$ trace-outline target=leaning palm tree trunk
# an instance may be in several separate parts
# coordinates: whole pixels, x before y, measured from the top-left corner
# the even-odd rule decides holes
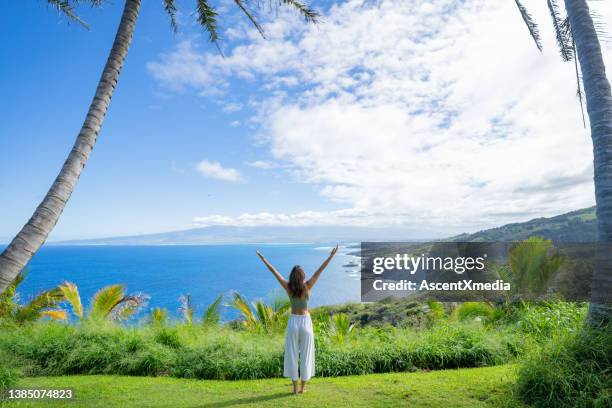
[[[586,0],[564,0],[576,46],[583,80],[594,151],[594,174],[599,246],[593,275],[591,301],[589,308],[589,323],[596,326],[610,321],[611,313],[610,303],[612,295],[612,134],[612,97],[610,84],[607,78],[601,50],[596,31]]]
[[[109,56],[105,66],[94,97],[80,132],[73,147],[60,172],[43,200],[39,205],[30,219],[0,256],[0,294],[4,291],[26,265],[37,251],[41,247],[56,224],[63,210],[73,191],[83,169],[93,148],[100,130],[121,71],[133,34],[140,7],[141,0],[126,0],[120,24]]]

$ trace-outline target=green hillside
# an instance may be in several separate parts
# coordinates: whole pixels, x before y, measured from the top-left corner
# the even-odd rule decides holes
[[[496,228],[485,230],[470,234],[462,234],[451,238],[452,241],[478,242],[511,241],[515,241],[524,240],[531,236],[540,236],[554,241],[559,243],[582,242],[592,242],[596,241],[596,221],[595,207],[591,207],[574,211],[564,214],[548,218],[537,218],[526,222],[509,224]]]

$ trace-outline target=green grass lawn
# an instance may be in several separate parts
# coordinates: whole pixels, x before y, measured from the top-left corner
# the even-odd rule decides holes
[[[109,376],[70,376],[25,378],[20,381],[18,388],[73,388],[76,398],[70,402],[40,401],[7,403],[6,407],[59,406],[100,407],[234,407],[394,407],[398,406],[417,407],[522,407],[511,396],[511,385],[515,378],[515,368],[509,365],[493,367],[409,373],[375,374],[371,375],[313,379],[305,395],[294,395],[290,393],[290,382],[284,379],[229,381],[195,380],[168,378]]]

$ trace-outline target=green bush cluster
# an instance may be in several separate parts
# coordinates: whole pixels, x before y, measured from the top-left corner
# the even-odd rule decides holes
[[[3,391],[10,388],[15,386],[17,382],[17,375],[15,371],[6,367],[2,364],[0,364],[0,398]]]
[[[612,407],[612,326],[602,330],[577,330],[573,333],[567,333],[555,336],[541,348],[535,349],[525,357],[519,369],[517,387],[519,396],[526,402],[536,407],[591,408]]]
[[[317,349],[317,375],[326,376],[353,375],[390,372],[413,371],[420,369],[441,369],[465,367],[474,367],[498,364],[510,361],[513,357],[513,349],[518,347],[519,338],[513,338],[510,333],[496,333],[474,325],[456,324],[443,324],[432,329],[419,332],[404,330],[393,330],[381,337],[370,334],[371,330],[361,330],[355,338],[341,347],[333,343],[323,342]]]
[[[126,327],[109,324],[93,324],[71,325],[48,322],[39,322],[31,325],[19,326],[0,332],[0,353],[13,356],[29,375],[112,374],[153,376],[166,375],[177,377],[208,379],[252,379],[282,376],[284,336],[280,333],[268,334],[220,326],[208,327],[186,325]],[[392,327],[355,329],[341,344],[317,332],[316,368],[318,376],[331,376],[416,370],[482,366],[507,362],[513,357],[513,350],[520,347],[520,338],[508,332],[488,329],[482,325],[459,323],[448,323],[424,330],[400,329]]]

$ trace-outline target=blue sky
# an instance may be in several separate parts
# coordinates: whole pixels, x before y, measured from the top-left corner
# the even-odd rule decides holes
[[[200,97],[186,93],[174,94],[160,88],[147,71],[146,63],[156,58],[160,52],[171,49],[183,36],[198,34],[197,28],[184,23],[179,35],[172,34],[161,4],[145,2],[129,54],[96,147],[77,187],[52,237],[65,238],[139,233],[178,229],[191,226],[193,216],[220,212],[234,216],[245,211],[294,211],[335,207],[321,201],[311,187],[279,175],[246,166],[245,162],[266,159],[266,147],[255,145],[252,131],[243,127],[232,127],[230,122],[246,120],[246,111],[225,113],[222,108],[233,100],[242,104],[254,87],[243,87],[229,97]],[[0,106],[3,119],[0,128],[0,192],[3,216],[0,220],[0,237],[6,240],[25,222],[50,185],[70,148],[80,127],[114,36],[122,4],[116,1],[95,12],[85,8],[80,12],[92,28],[89,32],[74,24],[68,24],[42,2],[9,2],[2,18],[3,35],[13,38],[0,46],[5,63],[0,65],[3,96]],[[205,177],[193,169],[203,159],[221,162],[225,166],[249,173],[243,182],[231,183]],[[202,40],[203,49],[215,50]]]
[[[470,1],[439,0],[430,3],[383,0],[375,2],[350,1],[312,5],[324,14],[324,22],[316,27],[307,26],[292,12],[262,13],[268,40],[260,39],[227,2],[218,3],[226,24],[221,25],[225,58],[221,57],[194,25],[190,2],[180,2],[180,34],[172,34],[161,2],[144,2],[132,45],[98,142],[77,187],[51,240],[161,232],[205,225],[390,225],[458,232],[567,211],[593,204],[590,139],[579,120],[570,65],[559,62],[545,8],[537,2],[528,2],[540,23],[546,46],[543,56],[536,51],[512,5]],[[25,222],[50,185],[76,137],[114,37],[123,3],[106,4],[101,10],[80,9],[80,13],[91,26],[90,32],[67,22],[41,1],[8,2],[0,19],[3,34],[1,71],[0,178],[0,242],[9,240]],[[603,45],[607,67],[612,53],[609,42]],[[604,20],[612,13],[603,9]]]

